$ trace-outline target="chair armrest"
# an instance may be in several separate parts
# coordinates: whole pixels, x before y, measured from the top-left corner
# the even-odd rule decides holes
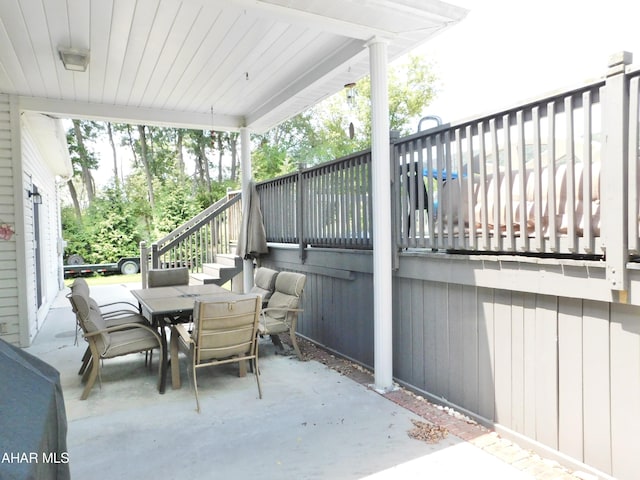
[[[191,335],[183,324],[178,324],[173,327],[173,331],[178,333],[177,334],[179,335],[180,339],[184,341],[186,344],[195,343]]]
[[[269,307],[261,310],[260,314],[262,315],[264,312],[273,311],[296,312],[302,312],[305,310],[301,309],[296,309],[280,307]]]
[[[127,301],[116,301],[118,302],[113,302],[99,305],[100,310],[101,308],[121,304],[125,304],[130,306],[134,308],[137,313],[139,310],[139,306]]]
[[[120,325],[103,329],[88,333],[82,333],[85,338],[94,336],[99,335],[103,333],[109,333],[122,330],[129,330],[135,328],[141,328],[146,330],[150,332],[155,336],[161,346],[161,338],[156,330],[146,325],[139,323],[127,323]]]
[[[110,318],[122,316],[139,315],[139,311],[129,310],[123,309],[121,310],[117,310],[106,312],[101,312],[103,317],[107,319]]]

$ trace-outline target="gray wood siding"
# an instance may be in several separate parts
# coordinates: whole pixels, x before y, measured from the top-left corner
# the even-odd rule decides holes
[[[640,307],[584,298],[563,297],[540,293],[537,283],[512,281],[513,289],[482,287],[483,277],[489,283],[495,281],[489,276],[474,278],[474,269],[459,266],[456,275],[431,269],[442,267],[438,262],[416,256],[400,263],[401,267],[395,275],[393,289],[393,345],[394,377],[404,385],[426,394],[432,399],[453,405],[487,422],[531,448],[544,448],[546,453],[558,452],[564,456],[620,479],[634,479],[640,468],[637,439],[640,435]],[[296,270],[307,274],[308,281],[304,299],[305,311],[300,320],[300,333],[369,367],[373,366],[373,317],[371,293],[372,285],[370,258],[354,253],[308,250],[305,263],[299,262],[297,249],[272,249],[264,265],[283,270]],[[548,274],[548,266],[541,265],[538,270],[541,280]],[[630,289],[636,289],[640,278],[634,274]],[[573,270],[569,269],[568,282],[575,278]]]

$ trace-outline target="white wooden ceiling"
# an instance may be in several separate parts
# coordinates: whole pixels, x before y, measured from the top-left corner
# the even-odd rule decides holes
[[[376,36],[388,40],[389,60],[399,57],[463,18],[466,10],[435,0],[0,0],[0,92],[19,95],[21,108],[66,117],[106,119],[136,123],[231,130],[244,126],[261,132],[300,112],[368,73],[367,41]],[[58,54],[59,47],[89,49],[90,60],[87,72],[70,72],[64,69]]]

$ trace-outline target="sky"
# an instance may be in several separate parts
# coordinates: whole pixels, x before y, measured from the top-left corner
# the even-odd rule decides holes
[[[432,61],[439,79],[439,94],[426,113],[440,116],[445,123],[496,111],[548,93],[581,84],[588,80],[602,77],[606,72],[609,56],[624,49],[635,54],[633,63],[640,63],[640,1],[634,0],[448,0],[448,2],[471,10],[464,20],[425,44],[419,51]]]

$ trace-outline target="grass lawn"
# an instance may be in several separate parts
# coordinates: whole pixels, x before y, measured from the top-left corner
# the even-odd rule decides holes
[[[141,273],[130,275],[122,275],[118,274],[110,275],[101,275],[97,274],[90,276],[83,277],[87,282],[89,286],[108,285],[126,283],[141,283]],[[70,286],[74,280],[72,277],[64,281],[65,286]]]

